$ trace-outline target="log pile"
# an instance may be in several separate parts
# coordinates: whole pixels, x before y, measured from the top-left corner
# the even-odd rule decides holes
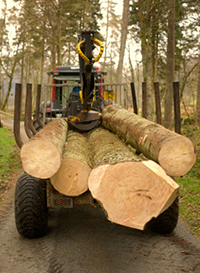
[[[178,186],[163,170],[159,165],[152,161],[143,160],[137,156],[115,135],[104,129],[100,128],[92,132],[89,137],[89,141],[91,148],[94,169],[92,171],[89,177],[89,188],[94,198],[99,201],[110,221],[126,226],[143,230],[147,222],[148,222],[154,217],[156,217],[170,206],[178,195]]]
[[[110,105],[103,110],[103,121],[102,125],[124,139],[128,143],[148,158],[160,164],[167,174],[171,176],[183,176],[191,169],[194,164],[196,160],[196,156],[192,142],[186,137],[178,134],[167,129],[160,125],[150,121],[128,111],[121,107],[117,105]]]
[[[72,130],[68,131],[68,126],[65,120],[60,119],[56,119],[42,128],[38,133],[22,146],[21,151],[21,158],[23,167],[26,172],[35,177],[45,179],[49,179],[56,190],[62,194],[73,197],[79,196],[89,190],[94,198],[100,203],[110,221],[133,228],[144,229],[145,225],[154,217],[158,216],[172,204],[178,195],[178,186],[170,176],[182,176],[191,168],[195,161],[196,157],[193,146],[189,139],[172,132],[159,125],[133,114],[122,108],[116,105],[112,105],[105,108],[103,112],[103,126],[92,131],[86,136]],[[136,155],[136,151],[141,152],[140,156]]]

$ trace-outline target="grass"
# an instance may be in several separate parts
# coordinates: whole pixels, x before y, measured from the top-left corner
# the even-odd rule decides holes
[[[195,127],[195,123],[193,118],[189,118],[185,122],[184,126],[182,126],[183,134],[192,140],[196,150],[197,158],[195,165],[193,167],[184,177],[175,179],[180,186],[180,214],[186,221],[190,228],[192,233],[200,237],[200,128]]]
[[[17,148],[13,135],[11,131],[5,127],[1,128],[0,129],[0,193],[3,193],[9,186],[9,181],[13,175],[14,171],[15,170],[21,167],[20,162],[19,154],[19,150]]]

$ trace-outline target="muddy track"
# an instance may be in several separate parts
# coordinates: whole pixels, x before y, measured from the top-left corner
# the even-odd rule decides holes
[[[67,210],[68,209],[49,210],[49,227],[48,234],[42,238],[30,240],[21,237],[16,231],[14,217],[14,185],[10,190],[1,212],[0,229],[0,273],[19,273],[24,272],[29,273],[80,273],[112,273],[116,272],[120,273],[124,272],[129,273],[155,273],[200,272],[200,246],[196,238],[192,236],[185,226],[180,220],[178,225],[172,235],[163,236],[148,232],[144,232],[135,230],[114,224],[107,221],[103,212],[100,208],[95,208],[83,206]]]
[[[0,205],[0,273],[19,273],[23,272],[30,273],[115,273],[157,273],[200,272],[200,244],[196,237],[192,236],[180,218],[177,228],[171,235],[163,236],[148,232],[143,232],[114,224],[109,222],[100,208],[94,208],[86,206],[82,206],[71,209],[58,209],[49,211],[49,225],[48,234],[42,238],[30,240],[23,238],[18,234],[15,226],[14,211],[14,189],[16,180],[23,170],[19,170],[10,182],[10,188],[4,196],[4,200]]]

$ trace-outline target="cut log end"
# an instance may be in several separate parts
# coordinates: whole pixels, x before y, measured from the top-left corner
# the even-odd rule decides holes
[[[94,198],[98,200],[103,207],[109,220],[115,223],[126,226],[138,229],[143,230],[147,222],[149,222],[153,217],[157,217],[163,211],[169,207],[178,195],[178,185],[169,177],[165,173],[160,166],[153,162],[148,164],[141,162],[124,162],[113,165],[103,165],[96,168],[92,171],[89,180],[89,188]]]
[[[88,180],[91,170],[87,165],[80,161],[76,159],[72,158],[64,158],[62,162],[61,166],[56,174],[52,177],[51,178],[51,182],[53,186],[56,190],[62,194],[69,196],[78,196],[82,194],[88,190]]]
[[[47,140],[45,141],[38,139],[37,140],[33,140],[28,142],[24,145],[22,146],[20,154],[24,171],[33,176],[39,178],[46,179],[50,177],[55,174],[58,170],[60,166],[61,162],[61,157],[60,153],[58,149],[52,142]]]
[[[166,172],[168,175],[177,177],[185,175],[192,167],[194,164],[196,160],[196,156],[192,142],[187,138],[183,136],[179,137],[179,136],[171,139],[163,144],[160,150],[158,158],[159,163]]]

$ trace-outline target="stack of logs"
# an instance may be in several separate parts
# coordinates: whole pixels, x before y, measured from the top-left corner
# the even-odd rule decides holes
[[[110,105],[104,109],[103,116],[102,127],[95,129],[86,135],[68,129],[66,121],[62,119],[56,119],[47,125],[26,143],[22,146],[21,153],[22,164],[25,172],[35,177],[45,179],[49,179],[56,190],[62,194],[73,197],[78,196],[89,190],[94,198],[99,202],[105,211],[107,216],[110,221],[126,226],[143,230],[146,224],[154,217],[158,216],[170,206],[178,195],[178,185],[170,176],[182,176],[188,172],[195,162],[196,156],[192,142],[187,138],[166,129],[160,125],[156,124],[130,112],[117,105]]]

